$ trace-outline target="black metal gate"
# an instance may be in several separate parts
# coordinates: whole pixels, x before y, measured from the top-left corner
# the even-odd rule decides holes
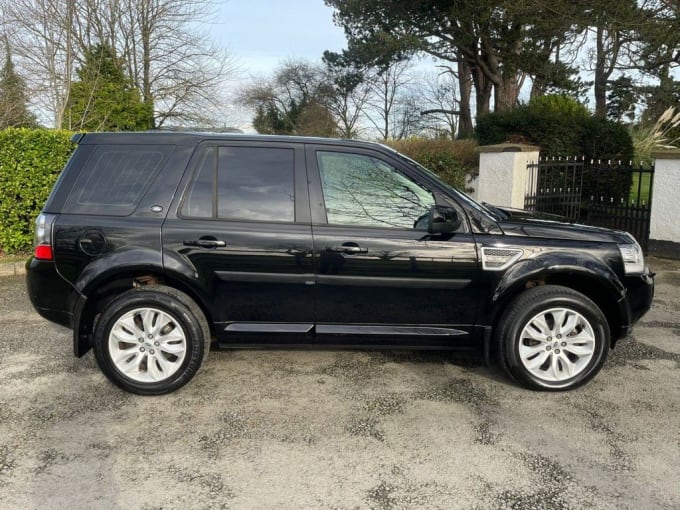
[[[528,165],[528,175],[525,199],[525,210],[538,211],[560,215],[574,222],[628,231],[634,236],[646,251],[649,238],[651,203],[654,168],[644,168],[618,162],[585,161],[584,159],[546,159],[534,164]]]

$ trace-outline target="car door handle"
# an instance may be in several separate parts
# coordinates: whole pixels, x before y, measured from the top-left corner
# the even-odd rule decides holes
[[[367,253],[368,249],[361,247],[354,243],[344,243],[343,245],[330,248],[330,251],[351,254]]]
[[[183,241],[184,246],[194,246],[208,248],[226,247],[226,242],[221,240],[211,239],[199,239],[197,240]]]

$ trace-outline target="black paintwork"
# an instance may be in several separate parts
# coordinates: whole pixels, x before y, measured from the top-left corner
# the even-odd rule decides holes
[[[505,305],[528,285],[554,282],[572,286],[596,299],[609,315],[614,339],[626,334],[651,305],[654,281],[648,271],[639,276],[626,276],[617,243],[630,242],[626,234],[595,227],[560,223],[551,218],[535,218],[518,211],[495,212],[466,198],[391,149],[371,143],[311,138],[154,132],[85,134],[80,141],[43,210],[57,216],[53,231],[54,262],[31,259],[27,264],[29,296],[42,316],[74,329],[74,349],[77,356],[88,351],[94,318],[108,298],[137,284],[161,281],[191,295],[205,312],[217,341],[223,346],[300,345],[488,349],[491,328]],[[315,154],[317,150],[359,153],[383,160],[433,191],[438,206],[451,208],[461,223],[455,231],[431,234],[424,230],[336,226],[328,225]],[[284,147],[295,151],[295,223],[182,218],[178,212],[194,171],[197,150],[208,145],[248,147]],[[172,150],[165,165],[132,214],[124,217],[61,213],[77,177],[93,150],[99,144],[167,145]],[[483,270],[480,251],[485,247],[522,250],[519,259],[503,271]]]

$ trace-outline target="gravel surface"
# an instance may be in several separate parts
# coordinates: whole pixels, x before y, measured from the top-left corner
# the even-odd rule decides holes
[[[650,266],[658,272],[655,306],[629,337],[613,351],[602,373],[584,388],[566,393],[550,394],[525,391],[508,381],[500,371],[444,353],[297,351],[214,351],[193,381],[179,392],[161,397],[136,397],[118,390],[99,373],[91,353],[82,359],[73,358],[70,331],[41,319],[29,306],[22,277],[0,277],[0,509],[50,508],[193,509],[203,508],[366,509],[680,509],[680,263],[651,259]]]

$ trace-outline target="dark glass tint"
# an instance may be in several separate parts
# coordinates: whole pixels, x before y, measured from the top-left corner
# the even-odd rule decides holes
[[[187,217],[204,218],[210,218],[214,217],[214,201],[215,181],[217,165],[217,147],[208,147],[199,156],[198,168],[188,193],[182,207],[182,215]]]
[[[66,213],[98,214],[120,216],[131,214],[165,162],[166,156],[173,148],[169,146],[100,146],[94,152],[79,174],[70,197],[64,209]]]
[[[294,153],[293,149],[272,148],[220,147],[218,159],[218,205],[217,209],[219,218],[258,221],[293,222],[295,218],[294,211]]]

